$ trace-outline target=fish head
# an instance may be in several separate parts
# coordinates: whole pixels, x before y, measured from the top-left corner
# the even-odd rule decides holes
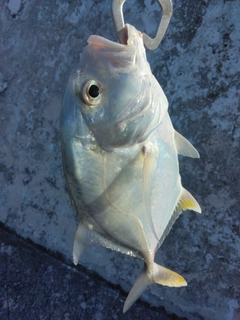
[[[99,36],[93,35],[89,37],[88,44],[83,51],[80,64],[74,71],[70,79],[63,106],[66,112],[74,113],[75,121],[79,122],[78,115],[83,119],[85,124],[100,147],[107,150],[130,147],[147,139],[150,134],[156,127],[159,123],[161,117],[158,102],[154,100],[154,86],[160,87],[156,80],[153,76],[149,65],[146,58],[146,54],[141,33],[130,25],[126,25],[124,31],[124,43],[122,44],[111,41]],[[82,127],[75,124],[74,130],[82,131]],[[79,136],[79,131],[75,133]]]

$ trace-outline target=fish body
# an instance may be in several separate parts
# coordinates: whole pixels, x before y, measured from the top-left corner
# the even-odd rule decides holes
[[[200,155],[187,140],[174,130],[168,112],[168,104],[166,96],[152,73],[147,61],[141,33],[129,24],[124,28],[126,44],[119,44],[98,36],[91,36],[83,52],[80,64],[73,72],[69,80],[64,99],[60,119],[60,125],[64,171],[69,194],[74,206],[80,217],[80,221],[75,237],[73,251],[73,260],[76,265],[84,249],[91,244],[100,244],[117,251],[144,259],[146,267],[134,285],[124,305],[124,313],[129,308],[149,285],[154,282],[169,286],[184,286],[187,282],[178,274],[154,263],[155,253],[162,243],[181,212],[186,209],[192,209],[201,213],[199,205],[189,192],[182,187],[178,162],[178,153],[196,158]]]

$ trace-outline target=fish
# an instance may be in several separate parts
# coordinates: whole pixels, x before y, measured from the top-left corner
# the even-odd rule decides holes
[[[199,154],[189,141],[174,129],[168,111],[168,101],[160,85],[154,76],[147,60],[142,33],[131,25],[125,24],[122,44],[97,35],[91,35],[82,53],[79,65],[72,71],[63,100],[60,118],[60,132],[62,149],[63,169],[69,195],[80,220],[75,236],[73,247],[73,261],[76,265],[86,247],[98,244],[110,249],[144,260],[144,269],[133,286],[124,304],[123,312],[127,311],[148,287],[153,283],[174,287],[186,286],[187,282],[182,276],[154,262],[155,253],[159,248],[182,211],[189,209],[201,213],[201,209],[197,201],[182,185],[179,170],[178,154],[199,159]]]

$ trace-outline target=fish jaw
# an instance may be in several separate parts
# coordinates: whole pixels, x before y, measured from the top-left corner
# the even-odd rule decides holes
[[[125,40],[123,44],[109,40],[100,36],[91,35],[88,40],[88,47],[98,54],[99,57],[102,56],[106,57],[109,62],[114,68],[113,75],[117,72],[125,73],[129,73],[133,69],[142,65],[146,65],[151,72],[149,64],[147,63],[146,52],[144,47],[142,33],[135,29],[132,25],[126,24],[124,28],[124,38]]]

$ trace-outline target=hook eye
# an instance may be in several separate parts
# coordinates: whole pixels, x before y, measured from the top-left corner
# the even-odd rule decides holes
[[[168,27],[172,14],[172,0],[157,0],[161,8],[162,12],[162,17],[155,38],[150,38],[147,34],[143,33],[143,40],[145,47],[151,50],[155,50],[159,45]],[[123,14],[123,4],[127,1],[125,0],[113,0],[112,3],[112,15],[115,28],[117,35],[119,39],[120,43],[124,43],[124,32],[123,32],[125,25]]]

